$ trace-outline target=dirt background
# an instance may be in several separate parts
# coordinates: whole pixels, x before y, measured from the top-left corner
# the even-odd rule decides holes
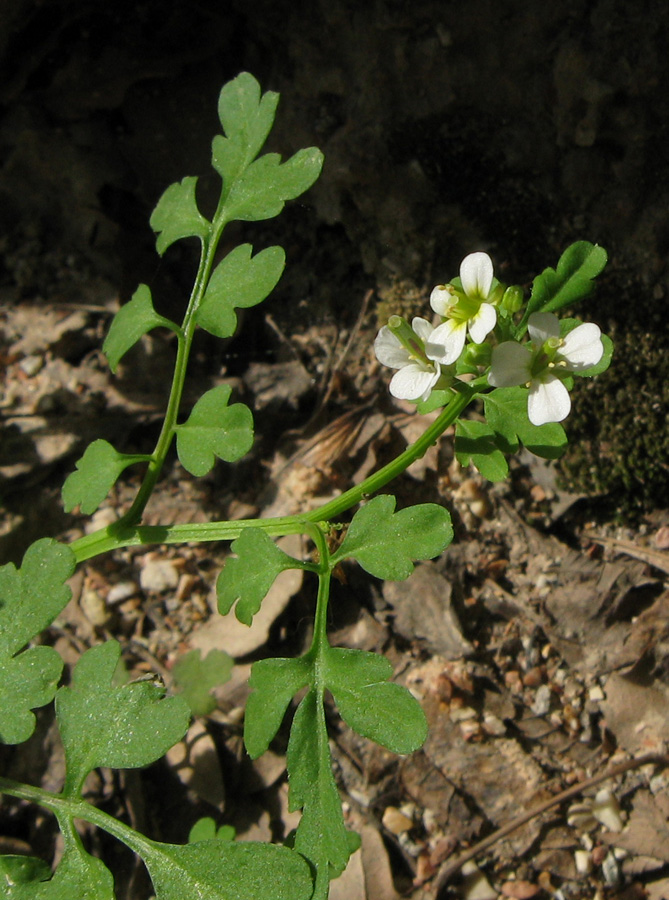
[[[453,467],[449,438],[397,489],[409,500],[436,498],[453,508],[460,544],[422,574],[421,599],[434,596],[433,620],[420,619],[399,587],[382,589],[352,575],[332,628],[344,644],[388,651],[403,675],[421,683],[434,731],[413,770],[341,739],[339,780],[364,826],[389,879],[367,877],[368,898],[422,892],[420,870],[432,875],[450,852],[481,837],[547,788],[593,772],[611,755],[664,749],[667,739],[666,509],[669,504],[668,384],[666,300],[669,283],[669,14],[665,3],[582,0],[551,4],[482,0],[468,2],[114,2],[4,0],[0,7],[0,320],[3,379],[0,473],[4,512],[0,542],[2,560],[19,560],[28,543],[46,533],[74,535],[84,525],[61,512],[59,486],[88,441],[103,436],[121,449],[151,450],[173,360],[170,340],[158,334],[146,340],[113,381],[98,350],[110,317],[141,281],[150,284],[159,309],[178,316],[196,266],[195,247],[183,241],[159,260],[147,220],[165,186],[189,174],[199,175],[203,209],[217,202],[209,156],[219,87],[243,69],[283,96],[269,148],[285,154],[315,143],[327,158],[321,181],[275,221],[231,228],[230,240],[286,247],[287,272],[269,303],[245,316],[240,336],[222,347],[203,338],[194,349],[190,400],[223,377],[262,412],[256,449],[248,462],[191,486],[177,465],[169,470],[148,520],[193,520],[289,512],[363,475],[412,437],[412,419],[387,399],[386,376],[371,360],[369,342],[388,310],[421,311],[433,284],[454,277],[464,254],[487,249],[502,280],[526,284],[573,240],[588,239],[607,248],[611,260],[596,295],[578,311],[614,336],[617,358],[606,377],[577,391],[569,430],[574,448],[560,471],[517,459],[508,487],[495,489]],[[103,636],[123,636],[131,660],[168,672],[178,652],[207,643],[191,634],[209,622],[209,593],[224,550],[168,552],[162,583],[155,571],[163,556],[120,554],[85,571],[61,637],[74,655]],[[565,815],[488,858],[494,897],[513,879],[543,897],[559,887],[564,896],[668,897],[666,843],[641,865],[645,838],[628,839],[628,860],[614,862],[599,831],[589,844],[567,824]],[[268,649],[299,653],[310,602],[294,583],[284,587],[260,637],[226,647],[244,663]],[[639,780],[621,785],[627,817],[654,834],[667,824],[657,774],[654,794]],[[235,697],[219,697],[219,720],[209,720],[207,736],[228,774],[240,766]],[[254,775],[234,802],[217,806],[229,821],[253,823],[260,788],[285,789],[280,746],[273,774]],[[148,805],[151,773],[120,784],[111,777],[90,789],[120,814]],[[48,854],[55,840],[48,824],[19,807],[6,815],[9,837]],[[30,765],[8,758],[8,771],[54,785],[59,777],[46,721]],[[144,897],[142,878],[123,857],[117,864],[120,897]],[[263,800],[269,836],[282,837],[289,818],[276,797]],[[409,839],[384,824],[384,812],[411,801]],[[154,835],[182,840],[163,814],[144,824]],[[525,733],[530,720],[551,718],[551,736]],[[589,874],[574,870],[574,846],[592,855]],[[123,506],[136,485],[130,472],[113,498]],[[518,784],[503,791],[498,773],[514,771]],[[425,794],[435,771],[443,781]]]

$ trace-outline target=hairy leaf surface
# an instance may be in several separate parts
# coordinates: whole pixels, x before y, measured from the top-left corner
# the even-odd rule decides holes
[[[90,648],[84,653],[74,669],[71,686],[61,688],[56,695],[56,710],[67,762],[66,795],[71,795],[80,789],[87,774],[95,767],[129,768],[147,765],[160,757],[182,737],[188,726],[191,711],[182,696],[165,697],[165,686],[149,679],[116,686],[113,679],[120,656],[120,645],[114,640]]]
[[[157,900],[271,900],[309,900],[314,889],[309,866],[299,853],[284,847],[253,842],[227,842],[216,839],[183,845],[166,844],[145,840],[140,852],[151,877]]]

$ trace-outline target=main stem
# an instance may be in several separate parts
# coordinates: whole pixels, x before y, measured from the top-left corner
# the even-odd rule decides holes
[[[421,457],[456,420],[478,394],[481,386],[474,383],[463,386],[418,440],[395,459],[360,483],[329,502],[307,513],[284,517],[159,526],[140,526],[129,520],[129,513],[116,523],[75,541],[70,545],[78,563],[106,552],[123,547],[156,544],[234,540],[248,527],[262,528],[270,537],[308,532],[313,524],[330,521],[385,486]],[[143,494],[146,478],[139,493]],[[155,478],[150,485],[152,490]],[[138,506],[137,499],[133,507]]]
[[[135,525],[140,519],[156,484],[174,436],[185,382],[187,366],[196,325],[195,317],[209,281],[216,249],[226,220],[221,216],[212,223],[210,235],[202,240],[200,259],[198,270],[181,328],[177,332],[178,346],[171,388],[165,416],[159,437],[140,488],[130,508],[116,524],[116,528]]]

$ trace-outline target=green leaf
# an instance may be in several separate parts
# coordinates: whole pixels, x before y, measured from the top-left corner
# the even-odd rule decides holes
[[[529,421],[527,410],[528,392],[522,386],[506,388],[499,388],[484,396],[484,406],[487,423],[496,433],[508,452],[516,452],[519,439],[526,448],[536,455],[549,459],[559,458],[563,453],[568,443],[564,429],[560,423],[548,423],[537,427]]]
[[[252,244],[242,244],[231,251],[217,267],[212,275],[196,316],[197,323],[211,334],[223,338],[231,336],[236,330],[238,320],[233,308],[249,308],[263,301],[275,287],[282,273],[285,263],[285,253],[281,247],[272,246],[251,257]]]
[[[503,480],[508,473],[508,466],[504,454],[499,447],[499,442],[494,430],[488,424],[472,420],[461,419],[456,422],[455,439],[455,452],[458,462],[465,467],[471,464],[475,466],[484,477],[491,481],[495,482]]]
[[[81,458],[76,462],[76,470],[70,474],[63,485],[62,498],[65,511],[69,512],[79,504],[82,515],[91,515],[101,504],[122,472],[129,466],[139,462],[150,460],[151,456],[136,454],[132,455],[119,453],[111,444],[104,440],[98,439],[89,445]]]
[[[175,684],[182,692],[194,715],[206,716],[216,707],[216,699],[212,696],[211,691],[229,680],[234,663],[233,659],[222,650],[213,649],[202,659],[200,650],[192,650],[180,657],[176,662],[172,671]]]
[[[229,385],[222,384],[206,392],[196,404],[186,422],[176,427],[177,439],[177,453],[182,464],[193,476],[204,476],[214,467],[216,457],[228,462],[237,461],[250,450],[253,442],[253,420],[251,412],[244,404],[238,403],[227,406],[232,391]]]
[[[74,669],[71,686],[61,688],[56,695],[56,711],[66,755],[67,775],[64,792],[68,797],[79,791],[87,774],[95,767],[128,768],[145,766],[159,758],[182,737],[188,726],[191,711],[182,696],[165,697],[164,686],[152,680],[143,680],[115,686],[113,681],[120,655],[120,645],[115,641],[109,641],[85,651]]]
[[[156,327],[163,326],[178,333],[180,328],[173,322],[158,314],[154,309],[150,288],[144,284],[140,284],[129,302],[123,305],[113,318],[110,328],[103,345],[103,351],[107,357],[111,371],[116,372],[119,361],[132,346],[144,335]]]
[[[35,879],[11,883],[0,873],[0,896],[6,900],[115,900],[114,885],[112,874],[101,861],[92,857],[83,851],[69,848],[64,853],[53,876],[48,881],[43,878],[43,869],[34,869]]]
[[[271,900],[309,900],[314,889],[309,866],[299,854],[285,847],[253,842],[225,842],[217,839],[182,845],[165,844],[143,839],[140,854],[150,874],[157,900]]]
[[[342,718],[357,733],[384,746],[393,753],[402,754],[410,753],[422,746],[427,735],[427,722],[422,709],[417,701],[405,687],[387,681],[392,674],[392,666],[388,660],[376,654],[347,649],[332,649],[327,653],[325,678],[327,687],[332,693]]]
[[[319,869],[330,868],[332,877],[336,877],[343,871],[356,844],[356,838],[347,831],[343,819],[340,799],[333,776],[323,709],[318,700],[315,691],[311,690],[302,700],[296,712],[292,725],[287,754],[287,766],[289,774],[289,801],[291,810],[302,808],[302,816],[295,839],[295,848]]]
[[[195,195],[198,177],[187,176],[180,182],[172,184],[165,190],[151,216],[150,223],[153,230],[158,234],[156,244],[158,253],[162,256],[166,249],[178,239],[193,236],[198,237],[203,241],[209,235],[211,226],[199,211]]]
[[[299,151],[282,164],[280,154],[273,153],[264,155],[251,164],[232,185],[225,202],[224,215],[226,220],[255,221],[274,217],[282,211],[286,201],[297,197],[303,193],[318,179],[323,163],[323,154],[316,148],[306,148]]]
[[[232,841],[235,837],[235,828],[230,825],[223,825],[217,828],[215,820],[211,817],[202,817],[190,828],[188,839],[188,843],[195,843],[206,840]]]
[[[51,878],[51,869],[49,865],[39,858],[20,855],[2,855],[0,859],[0,895],[3,888],[20,884],[45,881]]]
[[[413,561],[433,558],[440,554],[453,538],[450,516],[447,510],[435,504],[424,504],[408,508],[394,514],[395,498],[390,495],[380,495],[370,501],[355,514],[343,542],[331,559],[332,564],[348,557],[354,558],[369,574],[388,580],[404,580],[413,572]]]
[[[298,659],[275,658],[257,661],[253,664],[249,685],[253,689],[247,701],[244,724],[244,739],[247,750],[253,760],[266,751],[277,732],[293,696],[313,679],[312,663],[305,657]]]
[[[254,616],[260,608],[262,601],[280,572],[286,569],[303,567],[302,563],[280,550],[266,533],[261,528],[248,528],[231,544],[231,549],[238,557],[228,558],[217,580],[218,609],[222,615],[226,615],[237,600],[235,612],[238,621],[250,626]]]
[[[0,739],[7,743],[19,743],[29,738],[35,727],[35,717],[31,710],[44,705],[53,699],[63,664],[59,654],[51,647],[22,648],[35,636],[50,625],[63,609],[71,597],[71,590],[65,583],[74,571],[75,559],[71,549],[50,539],[42,539],[28,547],[19,570],[11,563],[0,567]]]
[[[433,390],[427,400],[419,400],[415,406],[419,414],[424,415],[428,414],[436,409],[440,409],[447,405],[453,397],[453,392],[449,390]]]
[[[590,294],[594,287],[593,279],[602,271],[607,261],[607,253],[603,248],[585,241],[573,243],[562,255],[555,270],[549,267],[534,279],[532,290],[521,325],[525,325],[530,315],[535,312],[553,312],[567,305],[575,303]]]
[[[231,184],[255,157],[262,147],[273,124],[280,95],[273,92],[267,92],[261,97],[260,85],[254,77],[248,73],[241,73],[238,77],[224,86],[219,97],[218,110],[220,120],[227,137],[218,136],[214,139],[213,150],[213,165],[227,184]]]

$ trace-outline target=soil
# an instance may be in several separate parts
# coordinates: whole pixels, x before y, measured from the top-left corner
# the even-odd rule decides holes
[[[8,0],[0,12],[0,349],[2,404],[0,560],[19,562],[28,544],[46,534],[70,540],[90,526],[62,510],[60,487],[89,441],[102,436],[122,450],[151,452],[159,427],[175,347],[160,331],[145,337],[112,378],[100,349],[110,318],[141,281],[150,285],[160,311],[178,316],[197,262],[195,246],[180,241],[159,260],[147,220],[164,187],[188,174],[198,174],[203,209],[217,202],[209,154],[220,85],[244,69],[283,97],[269,148],[285,155],[315,143],[327,157],[321,181],[274,221],[233,226],[228,240],[286,247],[287,271],[270,301],[245,315],[239,335],[224,345],[202,336],[195,345],[184,408],[222,379],[257,410],[258,438],[248,459],[195,482],[171,463],[147,512],[147,522],[178,522],[286,514],[310,507],[368,474],[418,435],[425,423],[387,395],[387,375],[374,362],[370,342],[390,310],[425,311],[431,285],[452,278],[466,253],[484,248],[504,281],[526,284],[576,239],[606,246],[610,261],[597,292],[578,311],[613,335],[617,352],[611,372],[576,394],[568,431],[574,448],[561,468],[522,454],[511,461],[511,479],[495,487],[454,463],[450,433],[395,485],[399,504],[439,501],[453,512],[457,538],[439,560],[419,565],[410,582],[381,585],[351,566],[333,596],[332,638],[340,645],[384,652],[423,704],[431,729],[424,750],[400,760],[354,737],[331,712],[332,746],[348,823],[362,832],[363,845],[331,896],[376,900],[403,897],[669,898],[669,808],[666,767],[655,763],[626,771],[545,812],[478,855],[478,868],[445,884],[443,873],[462,851],[560,791],[634,757],[666,754],[669,741],[669,487],[666,354],[669,229],[669,11],[658,1],[570,0],[561,4],[494,2],[232,2],[88,4],[82,0]],[[190,649],[223,648],[238,661],[232,679],[216,691],[216,707],[164,761],[141,772],[97,772],[86,795],[157,839],[183,841],[199,815],[234,825],[240,838],[283,839],[296,824],[286,805],[285,734],[253,765],[242,752],[241,727],[249,664],[267,654],[299,654],[308,640],[313,584],[284,572],[252,630],[213,614],[214,583],[228,547],[206,545],[121,551],[83,566],[73,580],[74,599],[49,636],[71,667],[86,647],[115,636],[131,673],[171,675],[176,660]],[[30,743],[1,753],[4,774],[58,790],[63,776],[62,748],[47,708]],[[0,808],[1,850],[58,858],[58,837],[49,815],[5,800]],[[119,899],[142,900],[152,891],[145,873],[109,839],[87,829],[85,843],[114,870]],[[129,505],[138,482],[128,469],[94,521],[101,525]]]

